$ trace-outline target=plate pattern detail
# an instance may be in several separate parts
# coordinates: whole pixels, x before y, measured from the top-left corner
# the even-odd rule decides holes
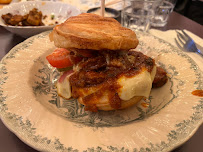
[[[142,101],[137,105],[131,108],[127,112],[126,110],[106,112],[92,113],[84,111],[84,107],[74,100],[67,101],[62,99],[57,96],[55,85],[59,73],[45,62],[43,58],[39,57],[33,61],[35,63],[33,69],[34,74],[30,77],[33,81],[31,86],[37,102],[38,102],[53,112],[65,118],[66,121],[70,121],[73,123],[80,124],[82,129],[83,126],[87,127],[98,128],[102,127],[107,128],[123,126],[131,124],[135,122],[146,120],[147,118],[157,114],[176,99],[181,96],[182,87],[188,82],[180,78],[179,70],[175,65],[162,61],[158,61],[158,64],[165,69],[169,75],[169,80],[164,89],[168,90],[166,95],[161,89],[157,90],[152,90],[149,100]],[[58,151],[77,152],[82,151],[75,147],[66,147],[58,138],[50,139],[36,133],[36,127],[30,120],[25,118],[10,111],[8,107],[9,102],[4,85],[6,84],[10,74],[7,69],[7,63],[16,58],[16,54],[19,54],[22,49],[27,49],[39,38],[46,38],[49,32],[45,32],[41,34],[30,38],[12,49],[2,60],[0,64],[0,115],[2,120],[6,125],[9,128],[22,140],[35,148],[42,151]],[[202,123],[203,117],[203,98],[198,98],[198,104],[196,104],[192,107],[193,113],[188,119],[182,120],[176,123],[174,129],[167,133],[167,140],[164,140],[159,143],[148,142],[146,147],[128,149],[128,147],[104,146],[99,145],[96,147],[91,147],[81,150],[84,152],[126,152],[131,151],[135,152],[164,151],[169,151],[187,139],[198,127]],[[166,42],[151,35],[138,33],[138,38],[147,37],[154,39],[161,45],[167,45],[169,49],[160,49],[151,47],[141,39],[138,50],[147,49],[152,50],[157,54],[175,55],[182,59],[186,60],[190,70],[194,73],[195,79],[193,85],[195,89],[203,89],[203,80],[202,73],[194,61],[188,56],[185,53],[181,52],[171,45]],[[167,96],[167,100],[163,100],[155,96],[159,90],[163,95],[161,96]],[[46,99],[48,100],[41,100]]]
[[[56,69],[51,67],[46,63],[42,62],[44,61],[40,58],[35,61],[36,66],[42,67],[35,76],[35,86],[33,86],[33,91],[36,97],[40,102],[45,102],[39,99],[43,99],[42,96],[50,96],[49,103],[55,105],[59,110],[55,111],[52,107],[53,112],[57,112],[69,120],[76,122],[81,123],[85,125],[96,127],[106,127],[122,125],[131,122],[138,120],[141,120],[157,112],[169,103],[175,98],[177,97],[177,93],[172,91],[173,85],[172,80],[177,74],[175,67],[171,66],[167,69],[169,74],[172,76],[169,80],[169,84],[167,88],[167,93],[170,93],[170,97],[166,102],[154,100],[153,93],[148,100],[144,100],[137,106],[133,109],[135,113],[126,113],[126,110],[110,111],[100,111],[97,113],[93,113],[85,111],[83,106],[75,99],[68,100],[58,97],[55,85],[59,74]],[[180,87],[184,83],[177,79],[179,81],[179,85],[175,87]],[[166,68],[164,64],[159,63],[162,67]],[[43,105],[47,106],[47,100]]]

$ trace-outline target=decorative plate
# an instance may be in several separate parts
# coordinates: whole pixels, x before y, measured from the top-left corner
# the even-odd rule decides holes
[[[23,141],[34,148],[40,151],[44,151],[93,152],[124,152],[131,151],[135,152],[139,151],[143,152],[148,151],[169,151],[178,146],[190,138],[202,123],[203,119],[203,114],[202,110],[203,104],[203,98],[192,95],[192,91],[197,90],[203,90],[203,78],[202,73],[194,61],[188,56],[166,42],[153,36],[148,34],[138,33],[138,37],[140,43],[137,49],[155,58],[158,64],[166,70],[170,79],[163,87],[156,89],[152,89],[149,100],[139,102],[138,104],[128,109],[115,111],[93,113],[84,111],[84,107],[74,100],[63,100],[57,96],[55,85],[59,73],[47,63],[45,57],[55,49],[54,45],[49,41],[48,37],[49,31],[30,38],[13,48],[2,60],[0,64],[0,116],[5,125]]]

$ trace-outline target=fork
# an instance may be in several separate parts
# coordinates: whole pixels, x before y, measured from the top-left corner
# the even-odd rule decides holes
[[[195,43],[193,39],[186,33],[182,30],[180,31],[183,33],[181,33],[176,30],[178,41],[175,37],[175,41],[177,45],[180,49],[184,49],[185,51],[198,53],[199,54],[202,56],[203,56],[203,52],[197,48]]]

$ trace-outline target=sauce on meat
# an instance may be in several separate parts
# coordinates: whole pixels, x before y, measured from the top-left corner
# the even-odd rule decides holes
[[[157,67],[156,72],[156,73],[152,86],[153,88],[157,88],[163,86],[168,80],[166,71],[162,68],[161,67]]]
[[[196,96],[203,97],[203,90],[196,90],[192,91],[192,94]]]
[[[69,77],[70,83],[72,87],[72,96],[75,98],[82,97],[86,110],[93,111],[97,111],[95,106],[98,102],[101,97],[106,93],[108,93],[108,98],[109,103],[113,109],[119,109],[121,106],[121,100],[119,96],[117,91],[121,86],[118,85],[116,80],[122,76],[131,77],[141,72],[142,68],[148,69],[147,71],[151,72],[156,62],[151,58],[146,56],[140,52],[131,51],[119,53],[121,51],[115,52],[117,51],[103,51],[93,58],[87,58],[79,64],[80,70]],[[98,89],[94,93],[84,96],[84,91],[88,92],[90,87],[94,87]],[[82,92],[81,90],[82,87]]]

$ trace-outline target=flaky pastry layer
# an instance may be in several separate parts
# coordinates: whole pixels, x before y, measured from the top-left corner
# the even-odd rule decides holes
[[[73,16],[68,19],[63,23],[55,27],[53,31],[50,35],[50,40],[54,42],[55,46],[63,48],[75,48],[80,49],[101,50],[127,50],[135,48],[138,44],[138,40],[135,33],[131,30],[121,26],[119,22],[112,18],[102,17],[98,15],[89,13],[84,13],[77,16]]]

